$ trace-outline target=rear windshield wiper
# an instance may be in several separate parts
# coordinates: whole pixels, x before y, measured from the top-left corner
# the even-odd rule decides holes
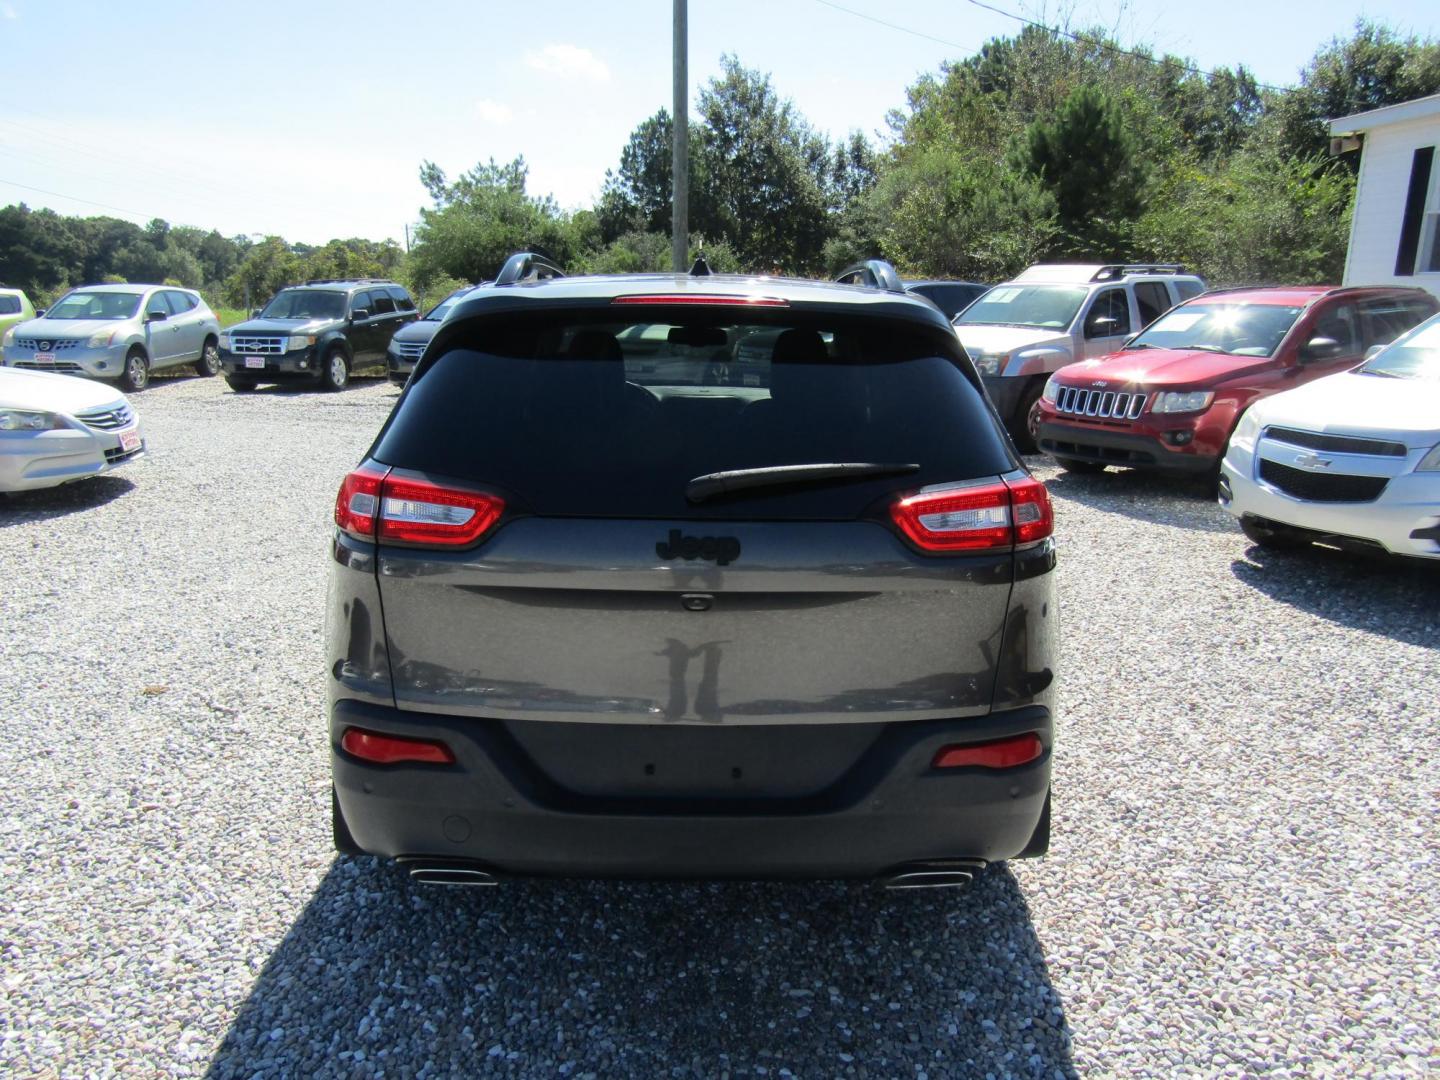
[[[920,471],[920,464],[897,464],[854,462],[837,463],[794,464],[715,472],[694,477],[686,484],[685,495],[690,503],[698,503],[722,494],[749,489],[831,480],[907,474]]]

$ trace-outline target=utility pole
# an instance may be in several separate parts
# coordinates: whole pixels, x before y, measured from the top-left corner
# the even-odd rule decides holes
[[[687,0],[673,0],[673,61],[672,244],[672,269],[679,274],[687,269],[688,257],[688,187],[689,179],[688,156],[687,15]]]

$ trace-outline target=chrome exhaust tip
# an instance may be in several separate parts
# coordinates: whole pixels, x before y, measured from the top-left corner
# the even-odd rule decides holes
[[[477,887],[495,886],[500,884],[495,876],[478,868],[455,865],[432,865],[418,864],[409,867],[409,874],[412,881],[437,885]]]
[[[903,867],[883,877],[880,882],[887,890],[958,889],[967,889],[984,870],[987,864],[983,859],[961,859],[932,864],[914,864]]]

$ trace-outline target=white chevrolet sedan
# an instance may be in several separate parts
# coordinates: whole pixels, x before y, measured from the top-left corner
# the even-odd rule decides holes
[[[1397,554],[1440,559],[1440,316],[1435,316],[1396,340],[1358,367],[1261,400],[1245,413],[1230,440],[1219,483],[1219,500],[1254,543],[1270,547],[1298,546],[1317,540],[1358,543]]]
[[[112,386],[64,375],[13,368],[0,368],[0,493],[49,487],[102,473],[143,455],[145,444],[137,416],[127,399]]]

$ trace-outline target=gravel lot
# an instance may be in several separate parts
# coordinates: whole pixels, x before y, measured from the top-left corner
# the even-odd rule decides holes
[[[144,462],[86,485],[0,501],[0,696],[8,737],[0,745],[0,1073],[8,1075],[441,1076],[446,1074],[708,1076],[1418,1075],[1440,1069],[1440,787],[1435,736],[1440,715],[1440,568],[1364,561],[1335,553],[1262,554],[1200,492],[1129,474],[1074,478],[1041,466],[1057,502],[1065,630],[1053,852],[1045,861],[993,868],[969,895],[891,897],[860,886],[512,883],[492,891],[419,890],[374,860],[337,861],[330,850],[320,642],[328,516],[335,489],[385,416],[396,391],[370,381],[337,395],[273,392],[234,396],[219,379],[168,378],[137,397],[152,448]]]

